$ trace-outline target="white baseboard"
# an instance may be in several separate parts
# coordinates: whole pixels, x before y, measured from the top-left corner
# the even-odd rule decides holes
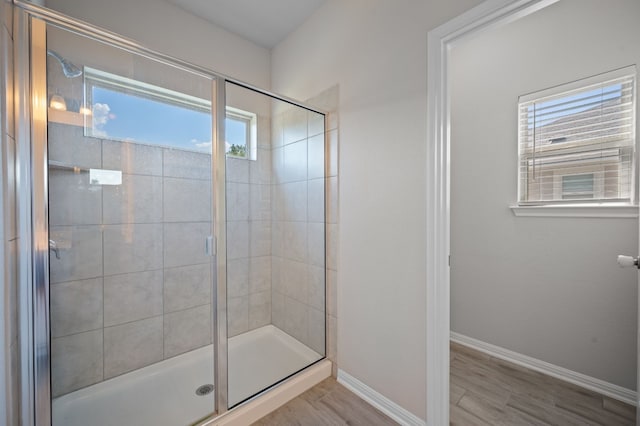
[[[450,336],[451,341],[471,348],[495,357],[548,375],[599,393],[634,406],[637,406],[637,393],[629,389],[561,367],[497,346],[457,333],[451,331]]]
[[[384,396],[349,374],[339,368],[337,378],[338,382],[353,392],[361,398],[400,424],[408,426],[425,426],[426,422],[415,415]]]

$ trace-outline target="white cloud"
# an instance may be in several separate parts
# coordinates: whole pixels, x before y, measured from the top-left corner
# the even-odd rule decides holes
[[[104,128],[108,121],[116,117],[110,112],[110,108],[108,104],[99,103],[95,103],[92,107],[92,126],[93,136],[102,137],[106,137],[107,133]]]
[[[191,139],[190,143],[200,150],[203,151],[207,152],[211,152],[212,148],[212,143],[211,141],[201,142],[196,139]]]

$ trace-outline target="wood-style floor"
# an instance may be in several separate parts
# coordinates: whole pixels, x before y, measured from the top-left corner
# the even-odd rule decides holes
[[[554,378],[487,355],[464,346],[451,343],[450,421],[452,425],[507,425],[511,426],[524,425],[578,425],[582,426],[595,425],[615,426],[620,425],[635,426],[635,408],[626,404]]]
[[[394,425],[398,424],[341,385],[334,378],[329,378],[309,390],[260,420],[253,424],[261,426],[280,426],[299,425],[303,426],[356,425],[368,426],[379,425]]]
[[[450,417],[452,426],[519,426],[523,425],[566,426],[635,426],[635,408],[626,404],[554,378],[487,355],[464,346],[451,343]],[[335,425],[397,425],[391,419],[330,378],[296,398],[254,424],[262,426],[280,426],[297,425],[312,426]]]

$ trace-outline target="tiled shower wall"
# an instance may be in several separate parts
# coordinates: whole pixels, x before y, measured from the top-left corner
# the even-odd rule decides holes
[[[19,392],[19,375],[18,304],[17,258],[19,238],[16,220],[16,148],[12,94],[13,85],[12,12],[11,2],[2,0],[0,6],[0,80],[4,89],[0,94],[0,170],[2,174],[0,181],[0,203],[2,207],[0,214],[0,323],[2,327],[0,331],[0,384],[0,424],[11,426],[18,426],[20,417]]]
[[[49,160],[56,166],[50,169],[50,236],[60,247],[60,259],[50,255],[51,286],[52,390],[55,397],[211,343],[211,259],[204,251],[206,237],[211,234],[211,156],[206,154],[154,146],[84,137],[81,127],[58,124],[49,124]],[[91,185],[86,171],[90,168],[122,171],[122,185]]]
[[[324,116],[296,107],[292,107],[274,116],[273,122],[272,153],[273,172],[272,199],[273,230],[272,237],[272,323],[319,353],[325,353],[325,335],[327,320],[325,309],[325,275],[328,282],[335,274],[335,251],[332,237],[335,227],[330,221],[338,215],[331,210],[337,208],[337,176],[330,174],[338,169],[330,163],[337,153],[331,151],[331,145],[325,150]],[[325,252],[325,227],[330,249]],[[325,154],[329,161],[325,171]],[[327,215],[325,219],[325,187]]]
[[[335,85],[306,101],[308,104],[327,112],[326,127],[325,167],[326,177],[325,185],[326,231],[326,263],[325,267],[326,279],[326,353],[327,358],[332,361],[333,369],[332,373],[335,378],[337,376],[338,362],[337,334],[338,302],[337,294],[338,290],[338,241],[339,219],[338,209],[339,201],[339,128],[338,112],[339,98],[339,87]]]
[[[271,172],[270,119],[258,116],[257,150],[255,159],[243,159],[230,157],[226,158],[227,248],[228,332],[230,337],[270,324],[272,320],[271,305],[271,270],[272,266],[271,247]]]

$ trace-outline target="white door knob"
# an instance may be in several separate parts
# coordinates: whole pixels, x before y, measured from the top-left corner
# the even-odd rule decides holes
[[[638,264],[638,258],[635,258],[631,256],[619,255],[618,254],[617,261],[618,265],[621,267],[632,267],[634,266],[640,268]]]

